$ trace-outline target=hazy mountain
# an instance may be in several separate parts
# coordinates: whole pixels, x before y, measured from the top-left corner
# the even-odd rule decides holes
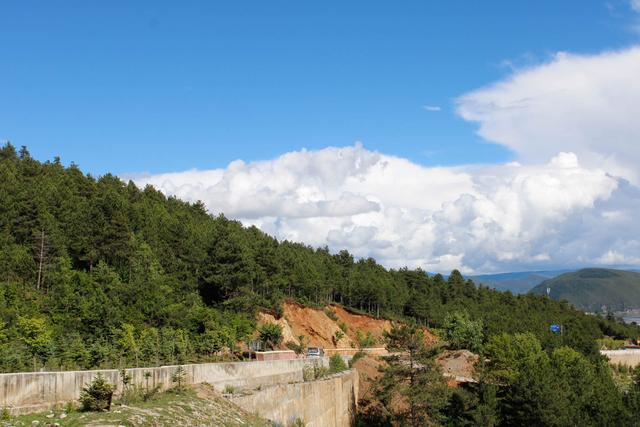
[[[557,271],[535,271],[515,272],[469,276],[474,282],[499,290],[504,291],[508,290],[514,293],[526,293],[539,284],[546,280],[557,276],[568,271],[566,270],[559,270]]]
[[[640,272],[597,268],[589,268],[563,274],[545,281],[534,287],[530,292],[544,295],[549,287],[550,297],[557,300],[564,299],[570,302],[576,307],[586,311],[593,312],[602,310],[604,305],[608,311],[619,311],[636,308],[640,308]]]

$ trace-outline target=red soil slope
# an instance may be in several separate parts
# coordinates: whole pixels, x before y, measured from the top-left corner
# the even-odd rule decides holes
[[[269,323],[276,323],[282,326],[284,335],[283,346],[287,341],[299,342],[298,337],[303,334],[309,346],[319,346],[325,348],[347,348],[358,347],[357,336],[359,332],[364,335],[370,332],[376,342],[376,346],[384,346],[382,341],[383,333],[391,328],[391,321],[384,319],[378,319],[365,315],[352,313],[340,306],[334,305],[321,309],[308,307],[292,302],[285,302],[283,306],[283,315],[279,320],[269,313],[259,313],[258,324]],[[324,311],[332,311],[338,320],[332,320]],[[346,333],[339,327],[342,322],[347,325]]]

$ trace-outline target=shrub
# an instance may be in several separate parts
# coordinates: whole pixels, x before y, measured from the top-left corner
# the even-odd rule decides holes
[[[66,412],[68,414],[76,411],[76,407],[74,403],[75,402],[67,402],[64,407],[64,412]]]
[[[349,366],[352,367],[357,361],[367,355],[366,354],[364,351],[360,350],[358,350],[349,362]]]
[[[339,321],[338,324],[339,327],[345,334],[348,330],[348,325],[343,321]]]
[[[224,389],[224,393],[227,394],[233,394],[236,392],[236,388],[234,386],[230,385],[226,385]]]
[[[282,342],[283,338],[282,330],[282,326],[274,323],[266,323],[260,327],[259,332],[260,340],[263,341],[267,349],[271,349],[272,350],[278,346]]]
[[[337,321],[338,319],[338,318],[335,312],[332,310],[328,308],[325,308],[324,311],[328,318],[334,321]]]
[[[8,408],[3,408],[1,412],[0,410],[0,420],[7,421],[9,421],[11,418],[10,412],[9,412]]]
[[[82,410],[87,411],[106,411],[110,410],[114,389],[113,385],[109,384],[101,374],[98,374],[93,380],[89,386],[84,388],[83,389],[80,396],[80,401],[82,405]]]
[[[327,375],[329,370],[325,368],[316,362],[311,364],[307,365],[303,368],[303,381],[311,381],[319,379]]]
[[[298,336],[299,344],[296,343],[292,341],[288,341],[285,345],[287,348],[293,351],[297,354],[299,355],[304,353],[306,348],[306,337],[303,335]]]
[[[348,369],[347,365],[342,357],[338,354],[335,354],[329,358],[329,369],[330,373],[338,373],[344,371]]]
[[[344,333],[340,331],[336,331],[333,338],[333,343],[337,345],[337,344],[340,340],[340,339],[344,337]]]
[[[370,331],[365,334],[367,335],[363,334],[360,330],[357,333],[357,338],[358,344],[360,348],[366,348],[374,346],[376,344],[376,340],[375,338]]]

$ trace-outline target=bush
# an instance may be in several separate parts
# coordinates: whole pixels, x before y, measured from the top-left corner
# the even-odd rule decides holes
[[[283,339],[282,326],[272,323],[266,323],[260,327],[259,332],[259,336],[261,341],[265,344],[266,348],[272,350],[276,348],[281,343]]]
[[[339,321],[338,324],[339,327],[345,334],[348,330],[348,325],[343,321]]]
[[[82,410],[87,411],[106,411],[110,410],[114,389],[113,385],[109,384],[101,374],[98,374],[93,380],[89,386],[84,388],[83,389],[80,396],[80,401],[82,405]]]
[[[370,331],[366,333],[366,335],[361,332],[361,331],[357,331],[357,338],[358,344],[360,348],[365,348],[372,347],[376,344],[376,340],[375,338]]]
[[[296,418],[293,423],[292,426],[295,427],[305,427],[305,425],[304,421],[300,418]]]
[[[8,409],[9,408],[3,408],[1,412],[0,413],[0,420],[7,421],[8,421],[11,419],[11,415]]]
[[[67,402],[64,406],[64,412],[66,412],[68,414],[75,412],[77,408],[76,407],[74,403],[75,402]]]
[[[360,350],[358,350],[349,362],[349,366],[351,367],[360,359],[366,356],[366,354],[364,351]]]
[[[338,354],[335,354],[329,358],[329,369],[330,373],[338,373],[344,371],[348,369],[347,365],[342,357]]]
[[[303,334],[298,337],[299,341],[299,344],[294,342],[295,341],[289,341],[285,343],[285,346],[289,349],[293,351],[298,355],[302,354],[305,352],[306,346],[306,338]]]
[[[318,363],[312,363],[304,366],[303,371],[303,381],[311,381],[319,379],[327,375],[329,371]]]
[[[338,319],[338,318],[335,312],[332,310],[328,308],[325,308],[324,311],[328,318],[334,321],[337,321]]]

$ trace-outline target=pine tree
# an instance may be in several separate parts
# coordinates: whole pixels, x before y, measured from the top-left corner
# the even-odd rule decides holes
[[[390,331],[385,334],[387,341],[387,348],[393,355],[385,357],[388,365],[380,370],[382,375],[377,382],[377,388],[381,401],[387,409],[401,425],[421,426],[438,424],[443,418],[443,411],[447,404],[451,392],[435,360],[439,349],[432,347],[428,348],[425,344],[423,331],[415,325],[394,325]]]

